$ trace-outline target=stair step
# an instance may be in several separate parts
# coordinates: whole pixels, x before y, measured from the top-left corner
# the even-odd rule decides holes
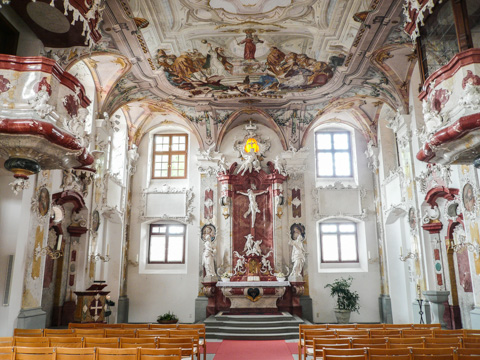
[[[287,339],[298,339],[298,328],[299,324],[303,324],[305,320],[287,313],[280,315],[224,315],[220,313],[214,316],[211,316],[204,321],[206,328],[206,337],[212,339],[240,339],[251,340],[260,339],[264,340]]]

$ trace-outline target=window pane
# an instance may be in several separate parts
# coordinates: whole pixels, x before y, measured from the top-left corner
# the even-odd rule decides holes
[[[356,240],[356,236],[354,235],[341,235],[340,237],[340,241],[342,261],[356,261],[357,259]]]
[[[184,177],[185,175],[185,171],[183,170],[178,170],[178,177]]]
[[[339,153],[335,153],[335,175],[338,176],[351,176],[351,168],[350,157],[350,153],[346,152],[341,152]]]
[[[337,236],[335,235],[323,235],[322,238],[322,249],[323,261],[337,261],[339,260],[338,255],[338,251]]]
[[[467,0],[466,3],[467,5],[468,21],[471,31],[473,46],[475,48],[480,48],[480,2],[477,0]]]
[[[322,224],[321,227],[322,232],[327,233],[336,233],[337,231],[337,225],[335,224]]]
[[[182,262],[183,258],[183,247],[184,237],[182,236],[170,236],[169,238],[168,251],[168,262]]]
[[[326,153],[320,152],[318,153],[317,154],[317,170],[318,176],[333,176],[333,163],[332,154],[330,153]]]
[[[332,149],[331,136],[331,134],[329,133],[317,133],[316,136],[316,149],[319,150],[328,150]]]
[[[355,232],[355,224],[339,224],[339,231],[342,233]]]
[[[153,262],[165,262],[165,240],[166,240],[165,236],[151,236],[150,243],[150,261]]]
[[[155,136],[155,151],[168,151],[169,149],[169,137],[167,136],[157,136],[159,135]]]
[[[349,148],[349,135],[345,133],[337,133],[333,135],[334,139],[334,148],[337,150],[348,150]]]
[[[186,136],[173,136],[172,139],[172,151],[184,151],[185,149]]]
[[[167,226],[163,225],[153,225],[151,229],[152,234],[165,234],[166,232]]]
[[[184,232],[185,227],[183,226],[170,226],[169,229],[169,234],[183,234]]]
[[[424,26],[421,27],[421,35],[422,61],[426,78],[439,68],[447,64],[454,55],[459,52],[452,6],[451,2],[444,2],[435,6],[433,13],[427,19]]]

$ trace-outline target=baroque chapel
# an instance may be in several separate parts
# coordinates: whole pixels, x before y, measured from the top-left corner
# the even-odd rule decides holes
[[[65,327],[72,322],[151,323],[161,314],[174,313],[182,323],[205,322],[221,313],[288,313],[312,323],[335,323],[334,302],[327,285],[343,277],[359,295],[359,311],[351,314],[352,323],[441,323],[445,329],[480,329],[480,145],[480,2],[476,0],[231,0],[0,0],[0,302],[0,336],[11,336],[14,329]]]

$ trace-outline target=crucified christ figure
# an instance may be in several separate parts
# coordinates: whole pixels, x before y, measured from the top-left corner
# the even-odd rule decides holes
[[[249,206],[248,210],[244,213],[244,218],[248,218],[246,217],[251,214],[251,228],[254,228],[255,221],[257,213],[261,213],[257,203],[256,198],[257,196],[268,192],[268,190],[261,191],[256,193],[252,190],[256,189],[252,186],[253,189],[248,189],[246,193],[244,192],[237,191],[238,194],[244,195],[248,197],[249,202]]]

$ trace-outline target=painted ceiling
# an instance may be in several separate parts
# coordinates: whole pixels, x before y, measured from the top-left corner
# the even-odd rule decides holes
[[[121,110],[129,125],[130,140],[137,142],[148,129],[174,115],[189,120],[192,128],[196,128],[205,146],[216,141],[214,134],[240,110],[260,113],[291,134],[284,137],[300,147],[302,134],[322,119],[333,121],[349,121],[370,140],[375,140],[378,118],[383,105],[407,111],[409,83],[416,60],[411,41],[404,31],[403,0],[134,0],[106,1],[99,29],[102,38],[90,48],[78,47],[47,49],[47,54],[68,68],[81,59],[90,70],[95,80],[100,115],[105,112],[111,115]]]

